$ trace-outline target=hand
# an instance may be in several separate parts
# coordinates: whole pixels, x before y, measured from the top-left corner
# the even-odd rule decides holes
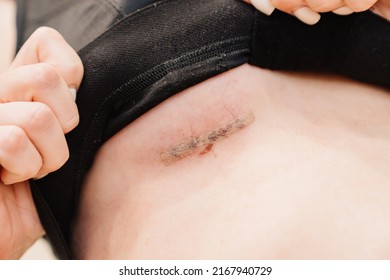
[[[75,52],[65,41],[59,33],[49,28],[39,28],[30,38],[22,48],[9,69],[0,76],[0,141],[0,219],[1,223],[0,232],[0,258],[18,258],[33,242],[44,234],[34,205],[27,179],[43,176],[58,169],[67,161],[69,154],[64,135],[76,127],[79,120],[78,111],[72,95],[79,86],[83,75],[83,67],[81,61]]]
[[[272,14],[275,8],[295,16],[303,22],[310,25],[316,24],[320,20],[321,16],[319,13],[332,11],[337,14],[342,15],[347,15],[356,12],[361,12],[369,9],[379,0],[243,0],[246,2],[251,3],[259,10],[268,15]]]

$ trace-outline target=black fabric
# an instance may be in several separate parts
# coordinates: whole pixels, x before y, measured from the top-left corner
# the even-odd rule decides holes
[[[80,115],[80,125],[66,136],[70,151],[70,158],[63,168],[38,181],[30,181],[40,216],[48,237],[60,258],[73,258],[67,246],[70,241],[71,221],[77,207],[78,197],[83,178],[90,167],[97,149],[110,137],[144,113],[176,93],[211,77],[243,64],[249,60],[250,48],[250,39],[254,18],[254,9],[237,1],[184,0],[173,0],[160,2],[125,18],[79,52],[85,68],[85,76],[78,94],[77,103]]]
[[[86,0],[77,2],[74,9],[93,3],[98,11],[103,7],[114,6],[117,13],[111,13],[111,8],[107,8],[110,19],[94,25],[93,33],[102,35],[72,45],[77,49],[83,47],[79,52],[85,67],[85,76],[78,95],[77,103],[80,113],[80,125],[67,136],[71,158],[64,167],[43,179],[31,182],[34,198],[48,237],[60,258],[73,258],[69,249],[72,219],[77,209],[78,197],[84,176],[90,167],[97,149],[109,138],[141,115],[171,96],[193,85],[247,62],[260,67],[283,70],[315,71],[337,73],[363,81],[390,88],[389,78],[390,46],[389,23],[368,12],[341,18],[331,14],[325,14],[317,26],[307,26],[280,12],[276,12],[270,17],[257,12],[240,0],[180,0],[146,1],[147,7],[140,10],[140,6],[125,10],[130,1]],[[79,28],[89,33],[89,25],[75,24],[70,12],[73,8],[69,4],[68,19],[47,20],[71,42],[77,41],[80,32],[69,32]],[[20,38],[27,38],[28,31],[20,30]],[[46,14],[38,21],[45,23]],[[31,2],[49,0],[28,0]],[[31,18],[32,14],[25,17]]]
[[[362,13],[358,13],[347,16],[338,16],[332,13],[324,14],[320,22],[313,26],[306,25],[286,14],[279,12],[275,12],[272,17],[265,17],[260,15],[256,16],[255,30],[253,38],[253,50],[250,63],[266,68],[277,70],[312,71],[333,73],[343,75],[356,80],[384,87],[390,88],[390,23],[385,19],[375,15],[369,11]]]

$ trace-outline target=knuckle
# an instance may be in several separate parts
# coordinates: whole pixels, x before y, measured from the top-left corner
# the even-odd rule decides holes
[[[78,114],[65,125],[64,130],[65,133],[68,133],[77,127],[80,121],[79,115]]]
[[[38,28],[37,28],[33,34],[32,33],[32,37],[41,41],[42,40],[44,41],[50,38],[54,37],[56,37],[54,38],[62,36],[54,29],[49,27],[43,26]]]
[[[39,131],[45,130],[53,124],[53,121],[55,117],[54,114],[48,106],[42,103],[35,102],[33,107],[32,105],[29,111],[26,111],[24,125],[29,129]]]
[[[20,153],[26,147],[27,141],[27,137],[24,132],[21,128],[14,126],[10,126],[6,131],[2,132],[1,141],[1,148],[5,154],[10,155],[14,155]]]
[[[83,65],[80,59],[78,58],[74,60],[74,61],[67,64],[61,65],[61,68],[78,82],[83,77],[84,71]]]
[[[36,165],[32,164],[31,164],[29,169],[26,169],[26,173],[23,175],[27,178],[32,178],[37,175],[40,169],[42,161],[38,162],[38,161],[34,164]]]
[[[19,157],[24,157],[24,155],[31,155],[28,151],[28,138],[24,131],[20,128],[16,126],[13,126],[8,128],[6,132],[3,131],[0,143],[1,147],[1,153],[5,158],[18,156]],[[28,159],[28,164],[24,165],[23,169],[18,168],[18,176],[24,180],[33,177],[39,170],[42,165],[42,161],[41,156],[37,155]]]
[[[35,82],[37,83],[39,87],[44,88],[49,88],[57,86],[60,82],[61,77],[59,73],[56,68],[48,64],[44,63],[41,63],[34,66],[34,71],[33,73]]]
[[[70,156],[69,151],[67,148],[65,148],[61,159],[60,160],[58,164],[58,168],[60,168],[68,161]]]
[[[42,159],[39,157],[38,157],[31,161],[30,161],[28,165],[24,168],[22,176],[28,179],[34,177],[39,171],[42,165]]]
[[[50,162],[46,162],[43,169],[45,173],[50,173],[55,171],[61,168],[68,160],[70,155],[69,154],[69,150],[66,148],[68,147],[65,147],[60,150],[62,151],[57,151],[56,154],[55,158],[53,158]]]

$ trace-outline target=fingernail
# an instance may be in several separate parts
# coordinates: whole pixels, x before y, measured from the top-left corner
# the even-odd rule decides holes
[[[293,14],[300,20],[305,23],[309,25],[313,25],[317,23],[318,23],[321,18],[321,15],[318,13],[311,10],[310,8],[306,7],[302,7],[294,12]]]
[[[341,7],[333,11],[333,13],[337,14],[338,15],[349,15],[355,12],[346,6],[342,6],[344,7]]]
[[[69,89],[70,94],[75,101],[76,101],[76,97],[77,93],[76,89],[72,88]]]
[[[251,0],[253,6],[263,13],[269,16],[270,15],[272,14],[275,9],[275,7],[271,4],[269,0]]]
[[[44,174],[38,177],[33,178],[33,180],[38,180],[43,178],[47,176],[49,173],[45,174]]]

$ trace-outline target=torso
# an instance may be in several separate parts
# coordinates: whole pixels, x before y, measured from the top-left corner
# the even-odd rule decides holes
[[[102,147],[84,186],[78,223],[76,227],[74,248],[80,258],[149,259],[307,259],[390,259],[390,94],[384,90],[333,77],[275,72],[254,68],[246,65],[195,86],[166,101],[124,129]],[[243,118],[253,113],[252,121],[247,121],[244,128],[237,129],[225,139],[201,147],[172,162],[163,160],[164,151],[199,136],[209,135],[211,131]]]

